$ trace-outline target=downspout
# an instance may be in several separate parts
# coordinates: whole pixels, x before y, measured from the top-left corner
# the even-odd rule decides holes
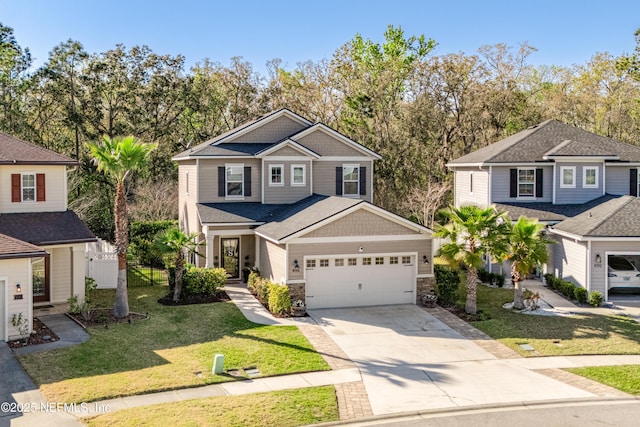
[[[603,162],[602,167],[603,165],[602,172],[602,195],[604,196],[606,193],[606,165],[604,159]]]
[[[586,280],[586,284],[585,288],[586,288],[588,293],[592,292],[591,291],[591,270],[592,266],[591,259],[591,240],[587,240],[587,257]]]
[[[554,161],[552,171],[553,176],[552,181],[553,185],[552,186],[552,204],[556,205],[556,164]]]

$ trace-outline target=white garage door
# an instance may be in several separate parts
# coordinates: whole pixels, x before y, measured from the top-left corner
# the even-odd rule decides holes
[[[415,290],[416,274],[415,255],[378,255],[334,257],[336,258],[310,257],[305,257],[306,301],[307,307],[311,309],[316,308],[345,307],[415,303]]]

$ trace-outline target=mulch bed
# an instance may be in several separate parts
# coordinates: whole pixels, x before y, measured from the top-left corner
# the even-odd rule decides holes
[[[34,331],[29,337],[27,341],[27,346],[57,341],[59,340],[59,337],[45,325],[37,318],[33,318],[33,327]],[[21,348],[25,346],[25,342],[24,339],[19,339],[17,340],[10,341],[6,344],[8,344],[10,348]]]
[[[122,318],[118,318],[113,315],[113,311],[110,307],[109,309],[93,309],[86,318],[80,314],[73,314],[69,313],[68,316],[84,327],[88,327],[103,326],[114,323],[131,323],[134,321],[147,319],[149,315],[131,312],[130,312],[129,316]]]
[[[170,293],[164,297],[159,299],[158,302],[159,303],[166,306],[189,305],[196,304],[202,304],[231,301],[225,291],[219,291],[215,294],[183,295],[178,303],[173,301],[173,293]]]
[[[441,306],[441,307],[455,315],[461,319],[468,323],[487,320],[491,319],[491,316],[489,314],[485,313],[481,310],[478,310],[476,314],[472,315],[467,313],[464,308],[460,308],[456,306]]]

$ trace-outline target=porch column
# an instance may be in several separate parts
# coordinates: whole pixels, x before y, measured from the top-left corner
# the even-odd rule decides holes
[[[214,237],[215,237],[214,233],[205,226],[203,229],[203,234],[205,235],[206,243],[206,261],[205,268],[214,268]]]
[[[71,263],[70,267],[71,273],[71,292],[72,296],[77,295],[78,297],[78,303],[83,303],[85,299],[85,273],[86,267],[85,244],[76,244],[71,247]]]

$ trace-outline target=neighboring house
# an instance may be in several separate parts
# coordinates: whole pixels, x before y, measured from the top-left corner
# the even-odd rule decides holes
[[[179,166],[179,224],[188,233],[198,232],[205,245],[205,257],[191,260],[200,266],[225,268],[231,279],[240,279],[243,267],[257,267],[262,275],[275,282],[288,285],[292,298],[305,300],[308,308],[414,303],[433,288],[432,242],[430,230],[373,205],[374,163],[380,156],[323,124],[311,122],[285,108],[243,125],[174,157]]]
[[[18,336],[17,332],[11,325],[10,320],[13,314],[23,313],[31,325],[34,306],[66,302],[68,298],[78,294],[80,300],[84,299],[85,243],[95,240],[95,236],[75,214],[67,209],[67,167],[78,165],[75,160],[0,132],[0,340],[6,340]]]
[[[547,231],[559,244],[550,246],[551,255],[547,271],[592,291],[599,291],[608,299],[608,261],[610,255],[622,255],[640,267],[640,214],[638,172],[640,165],[640,147],[584,131],[554,120],[549,120],[448,163],[455,173],[454,190],[454,205],[459,206],[466,204],[493,205],[498,209],[508,212],[513,221],[522,216],[537,218],[548,225]]]

